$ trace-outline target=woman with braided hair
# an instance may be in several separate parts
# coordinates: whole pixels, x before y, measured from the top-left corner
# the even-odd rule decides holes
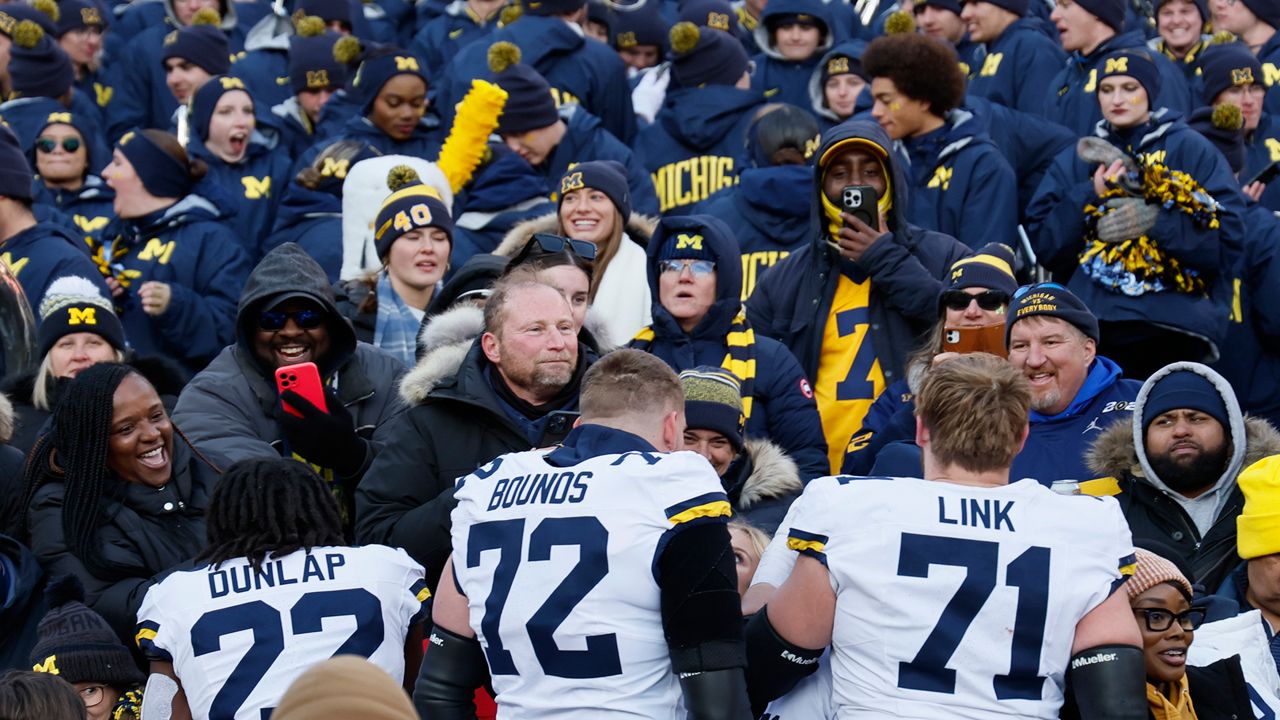
[[[220,473],[219,465],[194,448],[171,422],[156,390],[137,370],[125,365],[110,362],[96,364],[78,373],[53,412],[52,431],[39,440],[29,456],[25,473],[28,543],[50,575],[74,574],[85,584],[87,605],[102,615],[126,644],[132,646],[136,612],[153,577],[195,556],[205,545],[205,515],[209,494]]]
[[[1101,337],[1098,352],[1118,362],[1127,378],[1140,380],[1174,361],[1214,362],[1223,346],[1232,305],[1232,272],[1243,250],[1245,200],[1225,158],[1210,142],[1189,127],[1178,112],[1157,106],[1162,77],[1152,57],[1140,49],[1113,52],[1099,67],[1096,96],[1103,116],[1092,135],[1057,156],[1028,207],[1026,227],[1038,261],[1083,301],[1099,320]]]
[[[421,628],[430,595],[423,578],[423,569],[402,550],[378,545],[346,547],[338,504],[324,481],[304,463],[276,458],[243,460],[230,467],[213,492],[208,507],[208,543],[197,559],[198,567],[175,571],[149,590],[138,614],[138,644],[151,663],[151,672],[174,679],[180,688],[173,701],[173,717],[256,717],[277,706],[286,689],[307,669],[333,655],[359,655],[411,688],[422,656]],[[282,616],[290,617],[286,631]]]

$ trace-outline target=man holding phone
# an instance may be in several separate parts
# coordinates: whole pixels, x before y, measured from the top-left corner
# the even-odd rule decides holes
[[[937,297],[944,287],[943,278],[954,262],[971,251],[952,237],[910,225],[903,213],[910,193],[908,182],[896,163],[889,136],[875,123],[850,120],[827,131],[816,154],[813,241],[777,264],[761,278],[747,304],[749,318],[756,331],[780,341],[792,350],[812,383],[835,471],[839,468],[844,449],[874,400],[886,386],[903,377],[906,360],[920,334],[936,321]],[[858,208],[845,205],[845,188],[858,191]],[[866,210],[871,216],[856,217],[850,209]]]
[[[404,408],[394,392],[404,371],[400,361],[370,345],[358,342],[348,321],[339,313],[324,269],[295,243],[285,243],[269,252],[251,274],[239,301],[235,344],[224,349],[207,368],[196,376],[181,394],[174,417],[194,444],[232,460],[286,456],[307,462],[324,478],[339,501],[348,534],[354,517],[353,491],[382,443],[374,440],[374,433]],[[297,366],[291,392],[282,399],[276,376],[277,368]],[[307,392],[306,388],[320,386],[320,393]]]

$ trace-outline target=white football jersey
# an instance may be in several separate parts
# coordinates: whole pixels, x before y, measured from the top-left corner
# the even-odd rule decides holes
[[[402,550],[373,544],[361,547],[319,547],[265,560],[256,574],[244,558],[172,574],[148,590],[138,614],[137,642],[149,659],[172,662],[196,720],[263,720],[296,677],[318,662],[339,654],[363,655],[401,683],[404,673],[404,647],[409,626],[426,615],[423,604],[430,595],[423,578],[423,569]]]
[[[505,455],[460,481],[452,517],[453,567],[458,585],[468,598],[470,623],[486,651],[500,718],[683,718],[683,700],[677,677],[673,674],[661,614],[657,561],[669,538],[693,523],[726,522],[731,510],[718,476],[704,458],[692,452],[660,453],[631,452],[596,456],[566,468],[548,464],[545,450]]]
[[[844,476],[813,480],[795,504],[786,538],[791,549],[825,563],[837,598],[832,647],[833,698],[841,720],[891,716],[923,720],[996,717],[1057,718],[1077,623],[1133,572],[1134,551],[1128,526],[1113,498],[1057,495],[1032,479],[990,489],[908,478],[856,478]]]

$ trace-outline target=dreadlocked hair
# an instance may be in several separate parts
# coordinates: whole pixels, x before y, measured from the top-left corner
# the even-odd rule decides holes
[[[280,557],[302,549],[309,551],[317,546],[346,544],[338,504],[319,476],[303,463],[287,459],[246,459],[232,465],[219,481],[211,496],[206,514],[208,545],[197,558],[197,562],[208,562],[216,567],[232,559],[245,557],[255,572],[260,571],[262,562],[269,557]]]
[[[102,496],[115,491],[107,464],[114,410],[114,395],[121,382],[129,375],[141,375],[132,367],[118,363],[98,363],[80,372],[63,393],[52,415],[53,435],[41,439],[33,449],[24,470],[25,490],[25,507],[29,508],[36,491],[45,480],[58,478],[49,474],[49,469],[61,470],[65,492],[62,517],[67,548],[97,578],[112,579],[129,574],[103,560],[96,538],[103,519]]]

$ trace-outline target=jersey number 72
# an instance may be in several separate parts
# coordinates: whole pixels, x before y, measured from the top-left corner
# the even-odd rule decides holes
[[[548,561],[555,546],[576,546],[579,550],[579,561],[525,624],[533,651],[546,675],[577,679],[606,677],[622,673],[616,634],[612,633],[585,637],[586,650],[565,651],[557,646],[553,635],[574,609],[608,573],[608,531],[595,516],[544,518],[529,536],[528,562]],[[484,551],[499,550],[499,556],[481,623],[491,673],[497,675],[519,675],[512,654],[505,648],[500,632],[500,621],[522,560],[525,520],[521,518],[478,523],[471,528],[467,546],[467,568],[478,567]]]

